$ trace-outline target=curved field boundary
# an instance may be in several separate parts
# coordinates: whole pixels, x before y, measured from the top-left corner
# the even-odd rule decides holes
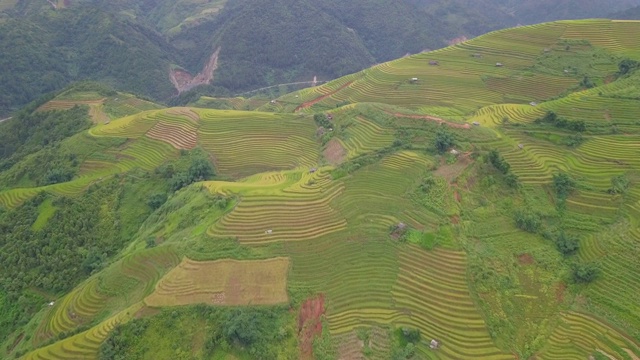
[[[45,347],[36,350],[26,355],[21,359],[28,360],[94,360],[98,358],[99,347],[106,338],[111,330],[116,326],[131,320],[135,313],[143,307],[143,303],[139,302],[131,306],[112,317],[102,322],[88,330]]]
[[[144,300],[146,306],[155,307],[184,305],[204,303],[215,305],[261,305],[285,303],[288,301],[287,285],[287,275],[289,268],[289,258],[276,258],[264,260],[223,260],[199,262],[185,258],[180,264],[161,279],[156,286],[156,290]]]
[[[336,93],[352,84],[352,82],[347,82],[339,87],[339,88],[310,101],[308,101],[298,106],[294,111],[295,112],[308,108],[320,102]]]
[[[437,352],[438,358],[455,359],[469,359],[473,358],[494,359],[511,359],[513,355],[504,353],[495,346],[480,312],[472,299],[466,277],[466,258],[464,253],[442,250],[426,251],[412,246],[400,252],[400,269],[397,283],[393,290],[393,297],[397,307],[410,314],[407,318],[400,320],[398,325],[416,326],[420,329],[424,339],[438,339],[441,345]],[[419,351],[427,356],[431,349],[421,343]]]
[[[325,169],[321,169],[312,174],[306,169],[284,173],[280,179],[274,172],[263,180],[257,175],[240,184],[212,182],[207,185],[211,191],[227,194],[238,194],[241,198],[239,204],[208,230],[208,235],[216,237],[234,237],[244,244],[262,244],[280,241],[297,241],[313,239],[346,228],[347,223],[331,205],[332,200],[340,195],[343,189],[339,182],[332,181],[329,172]]]
[[[604,323],[586,314],[571,312],[563,314],[561,323],[552,334],[547,345],[535,356],[540,359],[582,360],[596,353],[603,355],[612,359],[638,359],[640,355],[640,344],[626,337],[616,330]]]

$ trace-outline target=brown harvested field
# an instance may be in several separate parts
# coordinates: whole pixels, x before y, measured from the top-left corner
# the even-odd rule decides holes
[[[324,300],[324,295],[319,295],[318,297],[307,299],[301,306],[298,317],[298,332],[301,354],[300,359],[313,359],[313,342],[316,337],[322,335],[322,318],[325,313]]]
[[[199,114],[198,114],[189,108],[185,107],[178,107],[176,108],[172,108],[168,110],[167,109],[167,114],[179,116],[183,116],[191,121],[196,124],[199,122],[200,118]]]
[[[328,162],[333,165],[337,165],[341,163],[344,159],[346,155],[346,152],[340,141],[334,138],[330,140],[327,144],[326,148],[323,153]]]
[[[160,121],[147,132],[147,136],[150,138],[166,142],[170,144],[177,149],[192,149],[196,147],[197,141],[197,132],[196,128],[185,126],[179,126],[168,124],[162,121]]]
[[[214,305],[270,305],[288,302],[287,286],[287,277],[289,266],[289,258],[276,258],[264,260],[222,260],[198,262],[185,258],[179,265],[164,276],[158,283],[154,292],[145,299],[146,305],[152,307],[177,306],[203,303]]]
[[[77,105],[81,105],[94,106],[101,105],[105,99],[97,99],[95,100],[52,100],[46,103],[39,107],[36,111],[62,110],[67,110],[72,108]]]

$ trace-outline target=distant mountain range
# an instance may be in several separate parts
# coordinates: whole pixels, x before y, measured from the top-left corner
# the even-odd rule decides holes
[[[639,5],[640,0],[618,0],[614,5],[602,0],[530,0],[526,1],[504,0],[432,0],[406,0],[390,2],[367,0],[340,1],[336,0],[232,0],[185,1],[119,0],[106,2],[87,0],[19,1],[15,5],[10,1],[0,1],[0,48],[4,49],[0,55],[0,114],[5,114],[45,93],[61,88],[75,81],[88,79],[104,82],[116,88],[163,101],[199,86],[201,92],[224,95],[285,82],[311,80],[314,76],[326,80],[357,71],[373,64],[443,46],[499,28],[565,18],[601,17],[605,14]]]

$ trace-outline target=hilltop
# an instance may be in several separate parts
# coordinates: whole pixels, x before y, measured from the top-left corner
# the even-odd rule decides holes
[[[368,0],[340,1],[280,0],[269,2],[250,0],[163,1],[121,0],[105,2],[86,0],[34,1],[7,1],[0,1],[0,46],[5,50],[0,55],[0,79],[4,85],[0,90],[0,115],[8,114],[44,94],[62,89],[75,81],[92,80],[103,82],[117,89],[167,104],[183,105],[203,94],[211,96],[227,96],[278,84],[317,80],[326,81],[358,71],[374,64],[438,48],[501,28],[559,19],[594,17],[640,5],[640,0],[622,0],[613,5],[601,0],[580,1],[580,7],[570,0],[548,2],[532,1],[403,0],[388,3]],[[289,90],[277,88],[273,92]]]
[[[438,359],[483,358],[593,359],[640,357],[640,309],[637,303],[640,235],[639,111],[640,21],[578,20],[553,22],[496,31],[449,47],[385,62],[316,87],[290,93],[273,100],[203,97],[184,107],[165,107],[95,83],[79,84],[33,103],[0,126],[0,241],[0,334],[3,356],[28,359],[195,358]]]

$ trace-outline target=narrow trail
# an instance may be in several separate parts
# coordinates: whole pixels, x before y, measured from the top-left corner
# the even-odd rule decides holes
[[[13,118],[11,117],[7,117],[9,118],[1,119],[0,118],[0,123],[7,121]]]
[[[281,86],[296,85],[310,84],[315,86],[315,84],[320,84],[328,82],[329,81],[317,81],[313,80],[315,81],[307,81],[299,82],[285,83],[273,85],[240,93],[236,94],[236,96],[240,96],[257,92],[264,90]]]
[[[307,102],[305,102],[298,106],[294,111],[294,112],[298,112],[300,110],[310,107],[323,100],[329,97],[343,89],[347,87],[353,83],[353,81],[351,81],[344,84],[337,89],[329,93],[323,95],[317,98]]]

